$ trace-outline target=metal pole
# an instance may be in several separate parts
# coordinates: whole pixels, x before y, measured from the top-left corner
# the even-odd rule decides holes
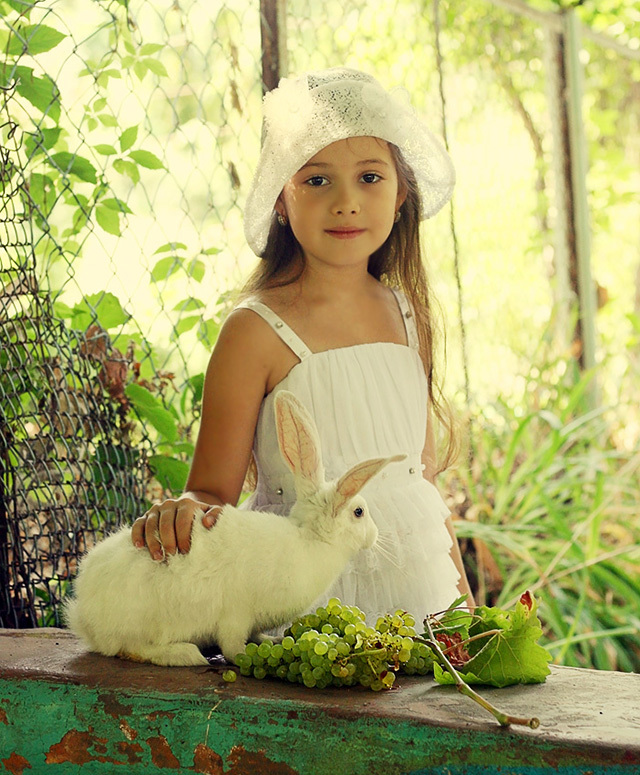
[[[262,60],[262,88],[264,94],[276,87],[281,77],[287,74],[286,23],[286,0],[260,0],[260,17]]]
[[[582,344],[581,366],[588,371],[596,366],[596,337],[595,333],[596,291],[591,272],[590,249],[590,220],[586,185],[587,163],[587,151],[582,110],[583,98],[583,78],[582,65],[579,58],[580,46],[580,23],[573,9],[566,9],[563,13],[564,56],[567,85],[566,99],[570,147],[571,176],[577,281],[579,301],[579,321]]]

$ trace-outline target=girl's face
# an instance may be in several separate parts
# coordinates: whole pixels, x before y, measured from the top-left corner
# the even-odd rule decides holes
[[[337,141],[327,146],[309,160],[286,184],[276,204],[277,212],[288,217],[293,232],[302,248],[306,261],[315,260],[340,266],[367,263],[370,256],[385,242],[393,227],[395,214],[405,198],[405,193],[399,185],[396,168],[387,143],[375,137],[355,137]]]

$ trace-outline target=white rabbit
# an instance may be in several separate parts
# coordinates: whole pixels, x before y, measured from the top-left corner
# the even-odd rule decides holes
[[[67,624],[93,651],[161,665],[207,665],[198,647],[217,642],[227,661],[234,662],[249,638],[259,639],[261,631],[283,625],[304,612],[329,588],[355,553],[376,543],[378,531],[359,493],[363,486],[388,463],[406,458],[406,454],[359,463],[334,483],[326,483],[316,428],[310,415],[294,395],[281,389],[274,398],[276,425],[281,454],[294,475],[296,500],[288,517],[264,512],[247,511],[224,505],[213,528],[207,530],[196,516],[189,553],[170,556],[163,562],[154,561],[146,550],[134,548],[130,538],[130,528],[124,528],[93,547],[81,562],[72,597],[64,606]]]

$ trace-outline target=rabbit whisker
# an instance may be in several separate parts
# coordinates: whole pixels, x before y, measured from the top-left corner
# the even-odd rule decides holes
[[[380,557],[384,558],[384,560],[395,568],[402,569],[402,565],[398,560],[397,555],[389,548],[394,544],[389,538],[383,538],[379,534],[378,539],[372,548],[371,551]]]

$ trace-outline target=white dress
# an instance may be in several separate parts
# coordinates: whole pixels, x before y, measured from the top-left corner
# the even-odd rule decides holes
[[[408,346],[391,343],[362,344],[314,353],[267,305],[249,300],[238,305],[260,314],[300,360],[263,401],[258,419],[253,449],[257,465],[258,478],[256,490],[241,507],[287,515],[295,498],[293,477],[279,453],[275,427],[273,400],[278,389],[289,389],[308,408],[318,428],[327,480],[337,478],[359,461],[405,453],[409,457],[401,463],[392,463],[361,490],[379,530],[379,547],[360,552],[317,606],[334,595],[348,605],[358,605],[373,625],[378,615],[401,608],[413,614],[418,623],[428,614],[447,608],[458,596],[457,585],[460,576],[449,554],[452,541],[444,523],[449,511],[434,485],[422,477],[421,455],[426,435],[428,389],[413,320],[404,294],[394,291],[405,322]]]

